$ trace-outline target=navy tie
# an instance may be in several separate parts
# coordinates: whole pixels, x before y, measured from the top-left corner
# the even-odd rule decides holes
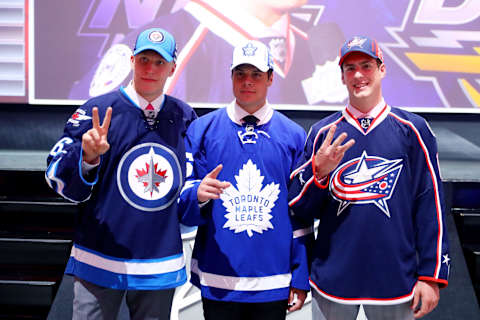
[[[259,120],[258,118],[252,115],[248,115],[244,117],[243,116],[242,120],[245,124],[256,125]]]

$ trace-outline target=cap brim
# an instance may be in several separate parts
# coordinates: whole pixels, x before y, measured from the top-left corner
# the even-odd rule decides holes
[[[255,67],[261,71],[262,72],[267,72],[270,68],[267,66],[260,66],[251,62],[252,61],[240,60],[242,61],[238,61],[234,64],[232,64],[230,70],[232,70],[238,66],[241,65],[246,64],[251,65]]]
[[[151,45],[147,45],[136,49],[133,54],[133,55],[137,55],[137,54],[146,50],[152,50],[156,52],[162,56],[167,62],[171,62],[173,59],[174,58],[163,49]]]
[[[365,54],[375,59],[379,59],[380,58],[374,55],[370,52],[362,49],[356,49],[348,52],[341,57],[339,61],[339,65],[341,66],[346,58],[347,57],[352,53],[356,52],[360,52]]]

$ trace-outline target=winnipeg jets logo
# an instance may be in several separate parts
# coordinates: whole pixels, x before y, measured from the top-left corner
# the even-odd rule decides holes
[[[78,108],[72,115],[70,119],[66,122],[72,124],[72,126],[77,127],[80,125],[80,121],[93,119],[90,117],[92,116],[86,116],[86,111],[80,108]]]
[[[353,159],[336,169],[332,176],[329,189],[334,198],[340,202],[337,214],[338,216],[349,204],[364,204],[373,203],[389,218],[390,214],[387,202],[393,194],[395,186],[403,166],[401,159],[389,160],[378,157],[370,156],[364,151],[361,157]]]
[[[151,154],[150,159],[148,164],[146,164],[146,169],[142,169],[140,170],[136,169],[138,181],[145,187],[144,192],[149,192],[152,197],[153,193],[154,192],[160,193],[158,186],[162,183],[165,182],[167,177],[166,174],[167,170],[161,170],[161,169],[157,171],[157,167],[158,163],[154,163],[153,157]]]
[[[163,33],[162,33],[158,31],[152,31],[148,36],[150,41],[158,43],[163,41],[164,39]]]
[[[181,187],[182,180],[182,172],[176,155],[168,148],[159,144],[153,143],[146,143],[136,146],[131,149],[122,157],[117,170],[117,182],[120,193],[124,199],[132,206],[140,210],[147,211],[156,211],[161,210],[169,206],[176,198]]]
[[[270,213],[274,206],[280,192],[279,185],[273,182],[267,185],[262,190],[264,177],[254,163],[249,159],[245,165],[239,170],[239,174],[235,176],[237,189],[232,185],[221,194],[221,199],[228,213],[224,216],[227,220],[223,227],[232,230],[237,233],[246,231],[249,237],[253,237],[253,231],[261,234],[264,231],[274,228],[270,221],[272,217]]]

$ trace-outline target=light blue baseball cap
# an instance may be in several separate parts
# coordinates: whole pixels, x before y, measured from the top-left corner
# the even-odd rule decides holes
[[[159,28],[151,28],[143,31],[138,35],[135,45],[134,51],[134,55],[146,50],[153,50],[160,54],[167,62],[175,61],[177,52],[175,39],[170,33],[163,29]]]

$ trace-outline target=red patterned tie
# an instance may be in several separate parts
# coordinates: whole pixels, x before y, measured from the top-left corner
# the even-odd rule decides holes
[[[155,120],[155,110],[153,106],[149,103],[145,109],[144,112],[147,119],[147,121],[149,124],[150,125],[154,124]]]

